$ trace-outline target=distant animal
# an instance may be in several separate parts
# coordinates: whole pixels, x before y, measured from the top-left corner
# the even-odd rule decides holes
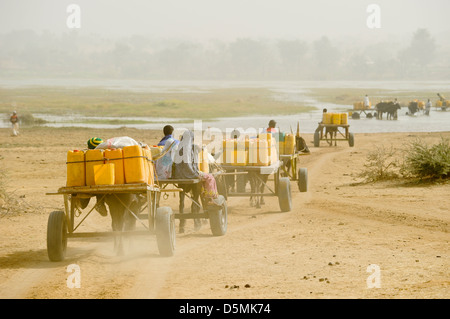
[[[252,171],[254,172],[249,172],[247,176],[248,180],[250,183],[251,191],[250,202],[250,206],[257,208],[261,208],[262,207],[260,206],[265,204],[264,197],[265,196],[259,195],[264,193],[264,189],[266,184],[268,180],[269,175],[267,174],[261,174],[257,172]]]
[[[382,119],[383,117],[383,113],[387,113],[387,119],[396,119],[397,117],[397,111],[401,109],[400,105],[391,101],[389,102],[381,102],[376,105],[377,115],[377,119]]]
[[[200,213],[200,207],[196,204],[200,204],[201,187],[201,183],[196,183],[194,184],[178,184],[177,186],[183,190],[183,191],[179,193],[179,213],[182,214],[184,213],[184,202],[186,194],[190,194],[190,196],[193,201],[191,204],[191,213]],[[186,221],[185,219],[180,219],[179,228],[179,233],[184,233],[185,229]],[[201,219],[194,219],[194,228],[197,232],[201,227]]]
[[[408,108],[409,112],[408,113],[409,115],[413,115],[418,112],[419,112],[419,103],[417,101],[413,101],[409,103]]]

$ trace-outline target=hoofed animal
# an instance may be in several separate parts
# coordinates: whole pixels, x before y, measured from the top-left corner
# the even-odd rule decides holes
[[[123,193],[124,194],[115,194],[97,195],[96,210],[103,216],[107,216],[107,210],[105,204],[108,205],[111,218],[111,222],[112,230],[117,233],[114,239],[114,249],[117,255],[123,255],[124,253],[122,232],[134,230],[136,223],[136,219],[133,214],[137,216],[141,209],[142,205],[144,205],[145,199],[141,198],[140,195]],[[76,204],[79,208],[83,209],[87,207],[90,201],[90,198],[79,198]]]
[[[336,127],[326,127],[325,130],[325,137],[327,142],[331,147],[333,144],[333,137],[334,139],[334,145],[337,146],[337,136],[338,128]],[[328,138],[329,135],[329,140]]]
[[[185,197],[189,195],[193,202],[191,204],[191,213],[200,213],[200,206],[198,206],[200,203],[201,183],[197,183],[195,184],[180,184],[177,186],[183,189],[183,191],[179,193],[179,213],[183,215],[185,204],[184,206]],[[186,221],[185,219],[180,219],[179,228],[179,233],[184,233],[185,229]],[[194,219],[194,230],[196,231],[201,228],[201,219]]]
[[[409,103],[408,107],[409,113],[407,114],[412,115],[413,115],[418,112],[419,112],[419,103],[415,101],[413,101]]]
[[[260,194],[264,193],[265,184],[267,183],[269,175],[267,174],[261,174],[257,172],[249,172],[247,177],[249,182],[250,182],[251,191],[250,202],[250,206],[252,206],[256,208],[261,208],[261,205],[265,205],[264,196]]]
[[[391,101],[389,102],[381,102],[376,105],[377,115],[377,119],[382,119],[383,117],[383,113],[387,113],[387,119],[396,119],[397,117],[397,111],[401,109],[400,105]]]

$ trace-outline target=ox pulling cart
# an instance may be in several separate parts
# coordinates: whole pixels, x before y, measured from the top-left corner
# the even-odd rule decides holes
[[[129,184],[62,187],[55,193],[47,193],[47,195],[63,195],[64,201],[64,211],[53,211],[49,216],[47,230],[47,248],[49,259],[53,261],[61,261],[65,258],[68,238],[100,237],[111,236],[121,241],[123,235],[155,235],[159,252],[163,256],[173,256],[175,248],[175,232],[174,215],[171,207],[157,207],[156,202],[157,194],[165,191],[156,186],[144,184]],[[99,202],[104,200],[109,203],[113,202],[120,206],[115,208],[132,216],[133,221],[120,230],[105,232],[81,232],[77,231],[80,226],[96,207]],[[136,196],[139,200],[139,205],[134,205],[128,200],[129,196]],[[134,230],[136,220],[142,225],[145,230]],[[90,198],[97,198],[97,204],[88,208]],[[146,223],[142,219],[147,219]],[[181,191],[175,189],[173,191]]]
[[[180,191],[180,207],[179,212],[174,215],[174,218],[180,220],[180,222],[189,219],[199,220],[204,219],[209,219],[211,232],[215,236],[224,236],[227,230],[227,203],[225,197],[221,195],[213,202],[206,202],[204,198],[200,196],[201,182],[200,178],[195,178],[191,179],[162,179],[158,180],[162,192]],[[192,203],[191,213],[184,213],[184,197],[187,197]]]
[[[230,186],[230,180],[224,179],[226,186],[222,188],[225,197],[249,197],[258,200],[256,207],[259,207],[260,200],[266,197],[278,197],[279,206],[282,212],[291,212],[292,206],[290,181],[289,177],[281,177],[281,169],[283,162],[279,160],[268,166],[256,166],[244,165],[240,166],[232,165],[221,165],[224,170],[232,175],[237,175],[238,179],[233,179]],[[251,192],[246,191],[246,182],[249,181],[251,185]],[[273,184],[269,186],[269,176],[273,174]]]

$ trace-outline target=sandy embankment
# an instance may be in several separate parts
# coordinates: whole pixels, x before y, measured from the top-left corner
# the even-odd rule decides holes
[[[355,148],[342,141],[335,147],[313,148],[311,134],[304,135],[312,151],[311,155],[302,157],[299,166],[308,168],[309,189],[307,193],[300,193],[292,181],[293,211],[281,214],[277,198],[268,198],[262,209],[250,208],[247,197],[229,199],[228,233],[222,237],[212,237],[208,225],[194,233],[191,220],[187,234],[177,234],[176,255],[170,258],[159,257],[154,237],[135,238],[130,243],[125,257],[114,256],[111,241],[102,239],[69,240],[67,258],[64,262],[54,263],[48,261],[46,250],[46,225],[49,212],[64,208],[61,196],[46,196],[45,192],[53,192],[65,184],[65,157],[68,149],[81,148],[89,137],[98,136],[105,138],[126,135],[151,144],[159,139],[159,132],[133,130],[56,129],[34,128],[23,129],[20,137],[11,137],[7,129],[0,129],[1,167],[7,169],[7,190],[19,198],[23,212],[3,215],[0,220],[0,298],[448,298],[450,294],[449,254],[450,184],[422,185],[387,182],[372,184],[358,184],[353,174],[362,169],[367,153],[377,145],[401,147],[418,136],[430,142],[439,141],[441,134],[450,138],[450,133],[435,133],[355,134]],[[81,269],[81,289],[67,288],[67,265],[76,263]],[[380,266],[381,288],[367,289],[367,268],[371,263]],[[109,230],[110,219],[95,214],[85,221],[85,229]],[[165,203],[176,208],[178,199],[171,197]]]

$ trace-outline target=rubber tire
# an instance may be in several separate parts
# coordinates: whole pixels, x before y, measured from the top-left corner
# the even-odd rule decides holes
[[[287,212],[291,211],[292,207],[290,181],[288,177],[280,177],[278,184],[278,197],[280,208],[282,212]]]
[[[208,211],[211,231],[214,236],[222,236],[226,234],[227,230],[227,204],[226,200],[223,200],[223,205],[219,208],[220,207],[209,208]]]
[[[352,114],[352,119],[360,119],[360,114],[355,112],[355,113]]]
[[[155,231],[157,244],[160,255],[164,257],[170,257],[174,255],[176,238],[175,229],[175,220],[173,212],[170,207],[159,207],[156,212],[155,221]]]
[[[67,227],[65,213],[62,211],[53,211],[49,216],[48,220],[47,231],[47,250],[48,256],[50,261],[56,262],[63,261],[65,257],[66,253],[67,245]]]
[[[354,146],[354,135],[353,133],[349,133],[349,146],[352,147]]]
[[[319,132],[315,132],[314,135],[314,147],[319,147],[320,143],[320,137]]]
[[[308,186],[307,172],[307,168],[300,168],[298,171],[298,187],[300,192],[307,192]]]

